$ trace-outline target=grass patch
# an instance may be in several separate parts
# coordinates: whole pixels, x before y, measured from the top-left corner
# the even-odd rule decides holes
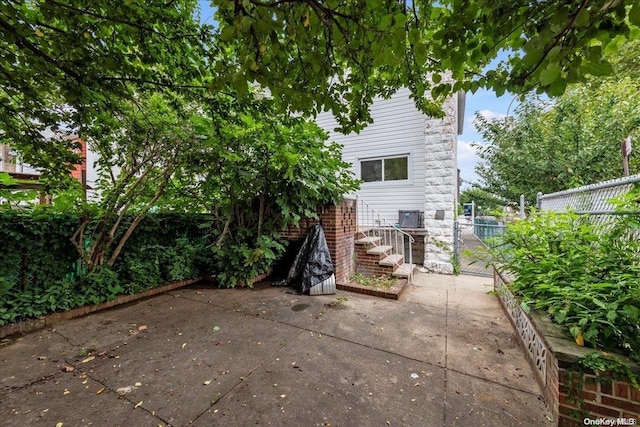
[[[387,290],[391,288],[396,282],[395,278],[389,276],[367,277],[360,273],[356,273],[350,277],[349,282],[355,284],[369,287],[377,289],[383,289]]]

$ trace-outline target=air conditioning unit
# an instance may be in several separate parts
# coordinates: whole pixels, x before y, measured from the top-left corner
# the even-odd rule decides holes
[[[399,210],[399,216],[398,223],[400,228],[420,228],[420,220],[421,212],[417,210]]]

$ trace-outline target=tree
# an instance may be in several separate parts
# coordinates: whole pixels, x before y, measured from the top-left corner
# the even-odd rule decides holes
[[[231,97],[221,96],[207,108],[207,114],[194,115],[191,120],[200,139],[198,145],[188,155],[188,159],[176,173],[166,195],[160,202],[159,209],[175,211],[181,209],[209,213],[213,219],[208,232],[213,243],[212,250],[219,283],[225,286],[234,286],[238,280],[246,281],[265,271],[281,256],[284,249],[281,231],[291,225],[297,225],[301,218],[314,218],[324,205],[340,201],[344,195],[357,189],[358,183],[349,170],[349,165],[341,160],[341,145],[326,142],[328,136],[318,125],[299,116],[282,114],[270,99],[253,99],[247,104],[241,104]]]
[[[476,208],[475,216],[489,214],[493,211],[503,208],[507,204],[504,200],[490,193],[479,188],[470,188],[463,191],[460,195],[460,203],[463,205],[467,203],[475,202]]]
[[[73,153],[73,142],[45,131],[59,129],[79,133],[82,137],[95,123],[97,114],[117,114],[123,100],[129,100],[142,91],[166,87],[182,87],[201,86],[205,63],[204,41],[207,33],[192,16],[198,4],[196,0],[125,2],[77,0],[25,1],[11,0],[0,4],[0,106],[2,142],[10,144],[20,152],[26,162],[42,169],[45,176],[61,178],[68,175],[69,165],[80,160]]]
[[[119,106],[119,116],[97,115],[96,128],[100,129],[99,139],[89,139],[89,145],[97,155],[99,178],[97,187],[100,197],[96,205],[88,205],[79,227],[71,239],[90,273],[102,266],[113,267],[126,242],[149,211],[156,206],[179,167],[184,167],[199,140],[188,117],[184,114],[188,108],[182,99],[175,97],[170,101],[157,94],[141,96],[134,102]]]
[[[525,194],[528,203],[535,201],[537,192],[549,193],[622,176],[620,142],[630,134],[635,141],[640,137],[640,86],[635,75],[628,73],[629,68],[619,68],[616,77],[594,80],[587,84],[574,86],[555,101],[543,101],[531,97],[517,109],[514,117],[491,121],[477,115],[477,125],[487,145],[476,144],[483,162],[476,169],[482,180],[481,188],[512,201],[517,201],[520,194]],[[636,151],[630,157],[630,171],[640,171],[640,157]],[[615,64],[629,63],[626,59],[616,58]]]
[[[146,2],[91,0],[10,1],[0,4],[0,128],[4,140],[20,151],[26,160],[52,176],[64,176],[68,165],[77,160],[67,140],[44,140],[42,130],[66,127],[82,135],[94,124],[96,112],[116,112],[121,99],[131,99],[136,93],[167,89],[225,91],[239,98],[250,92],[255,82],[270,90],[281,110],[314,114],[323,109],[332,111],[344,129],[359,129],[371,120],[368,110],[374,96],[387,96],[401,86],[410,87],[415,104],[427,114],[439,115],[438,101],[455,91],[490,87],[500,93],[507,89],[519,93],[535,88],[555,95],[564,91],[567,84],[584,80],[585,76],[611,73],[610,64],[601,57],[604,50],[613,49],[624,37],[636,37],[640,20],[640,5],[633,0],[572,0],[563,2],[426,0],[404,1],[357,0],[348,2],[307,0],[214,0],[218,29],[197,23],[197,0],[151,0]],[[508,62],[483,74],[479,74],[502,48],[516,52]]]
[[[637,37],[640,20],[640,5],[634,0],[608,1],[573,0],[559,2],[501,1],[363,0],[345,2],[308,0],[292,1],[264,0],[214,0],[220,25],[220,35],[215,48],[234,50],[233,63],[219,64],[217,70],[223,78],[218,83],[231,82],[239,92],[246,91],[247,82],[257,81],[295,110],[309,111],[332,110],[343,128],[352,128],[370,121],[367,108],[374,96],[384,96],[401,86],[409,87],[417,106],[426,113],[437,116],[439,99],[456,91],[489,87],[502,94],[506,89],[520,94],[533,89],[555,95],[562,94],[569,83],[584,81],[586,76],[611,73],[611,66],[602,56],[605,49],[613,50],[626,37]],[[515,52],[507,62],[484,74],[480,73],[501,49]],[[433,102],[424,97],[427,92],[431,93]],[[448,74],[452,79],[442,78]]]

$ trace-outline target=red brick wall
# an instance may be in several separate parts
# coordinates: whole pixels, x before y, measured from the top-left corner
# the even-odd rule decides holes
[[[567,368],[569,364],[562,361],[556,361],[559,388],[557,389],[559,414],[558,415],[558,426],[565,427],[584,426],[584,419],[612,418],[616,419],[621,418],[634,419],[636,423],[640,423],[640,391],[627,381],[595,381],[596,376],[587,374],[573,374],[573,381],[582,383],[582,409],[588,411],[588,415],[583,416],[578,404],[569,397],[569,385],[571,376]]]
[[[341,284],[347,284],[349,278],[354,272],[354,238],[356,231],[356,200],[346,199],[341,204],[325,207],[320,217],[331,255],[335,270],[336,283]]]
[[[380,265],[379,262],[384,256],[368,254],[365,252],[373,246],[358,244],[356,247],[355,272],[359,273],[367,277],[375,277],[392,274],[394,270],[394,266],[388,266]]]
[[[572,358],[568,355],[551,351],[546,342],[546,377],[537,376],[544,396],[545,402],[557,426],[568,427],[585,426],[585,419],[596,420],[601,418],[614,419],[633,419],[636,424],[640,424],[640,390],[636,388],[628,381],[597,381],[595,375],[574,373],[571,377],[569,370],[580,353],[574,354]],[[570,397],[570,393],[575,393],[579,387],[570,387],[570,381],[582,384],[581,398]],[[494,284],[506,282],[505,278],[494,270]],[[517,331],[517,328],[502,298],[499,298],[510,321]],[[519,333],[515,333],[520,343],[526,349],[527,344],[523,341]],[[531,359],[529,352],[525,351],[533,369],[536,369],[535,364]],[[545,337],[538,328],[538,335]]]
[[[76,179],[82,183],[82,177],[83,171],[86,171],[86,142],[83,140],[78,138],[77,141],[80,145],[80,146],[77,152],[83,160],[81,164],[75,165],[73,170],[71,171],[71,175]]]
[[[281,233],[285,239],[294,241],[303,239],[307,234],[310,227],[318,223],[322,224],[335,271],[336,281],[339,284],[346,284],[350,276],[355,272],[354,265],[354,238],[356,231],[356,200],[346,199],[341,203],[336,205],[325,206],[318,212],[319,220],[302,219],[298,228],[291,227]]]

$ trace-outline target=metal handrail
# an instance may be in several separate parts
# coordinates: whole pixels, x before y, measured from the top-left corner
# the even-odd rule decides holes
[[[405,252],[405,237],[407,238],[409,255],[409,264],[413,266],[412,257],[412,244],[416,241],[412,236],[399,228],[361,198],[356,195],[356,207],[358,232],[364,237],[369,237],[368,232],[372,232],[375,237],[381,237],[381,246],[390,246],[401,255],[406,259]],[[375,247],[380,246],[378,243],[372,242]],[[413,274],[410,271],[409,280]],[[399,266],[399,263],[393,262]]]

